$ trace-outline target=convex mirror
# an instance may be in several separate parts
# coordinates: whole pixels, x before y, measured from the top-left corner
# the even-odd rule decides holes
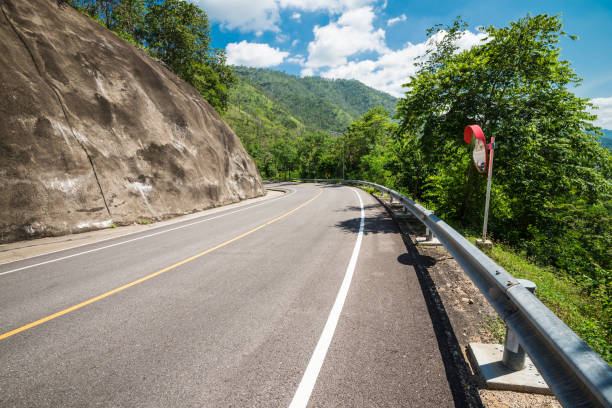
[[[486,145],[480,140],[473,136],[472,135],[472,140],[473,150],[472,154],[474,163],[479,172],[484,172],[486,165],[487,158],[486,157],[487,150],[486,149]]]
[[[470,125],[465,128],[464,135],[464,141],[472,146],[472,155],[473,161],[477,169],[480,173],[484,173],[486,169],[488,148],[487,147],[484,134],[481,128],[477,125]]]

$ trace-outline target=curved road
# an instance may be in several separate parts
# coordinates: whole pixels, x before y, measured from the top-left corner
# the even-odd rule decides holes
[[[375,407],[390,406],[443,407],[455,404],[433,327],[414,266],[405,261],[407,249],[393,222],[376,200],[361,190],[342,186],[288,183],[275,185],[288,191],[284,196],[149,231],[6,264],[0,266],[0,407],[75,406],[183,407],[267,406],[272,407]]]

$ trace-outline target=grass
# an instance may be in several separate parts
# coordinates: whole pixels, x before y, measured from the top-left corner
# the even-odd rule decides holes
[[[506,330],[504,321],[498,316],[494,317],[485,317],[485,327],[493,336],[499,344],[503,344],[505,337],[505,330]]]
[[[584,289],[574,280],[553,268],[539,266],[529,261],[511,249],[496,244],[488,254],[493,260],[503,267],[516,278],[528,279],[537,285],[536,296],[552,311],[610,364],[612,364],[612,330],[611,326],[612,312],[601,299],[595,295],[589,296]],[[499,322],[486,322],[487,326],[496,338],[499,336]],[[476,242],[476,237],[471,236],[467,237],[472,243]]]

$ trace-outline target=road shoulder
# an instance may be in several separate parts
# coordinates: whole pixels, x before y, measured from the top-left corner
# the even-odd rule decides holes
[[[279,197],[286,193],[281,189],[274,187],[269,189],[265,196],[244,200],[239,202],[165,220],[148,224],[135,224],[66,235],[54,237],[49,237],[23,241],[19,241],[0,245],[0,265],[77,247],[130,235],[141,232],[154,230],[163,227],[216,214],[221,212],[239,208]]]
[[[369,407],[382,406],[432,407],[452,407],[456,400],[448,380],[444,361],[416,270],[420,261],[408,253],[396,225],[386,212],[383,206],[371,197],[362,193],[366,210],[364,237],[352,284],[331,345],[308,406],[322,407],[351,406]],[[342,223],[338,227],[352,233],[359,227],[357,219]]]

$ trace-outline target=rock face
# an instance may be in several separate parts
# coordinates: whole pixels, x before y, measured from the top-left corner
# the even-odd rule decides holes
[[[0,242],[39,236],[57,235],[143,220],[158,219],[192,212],[265,194],[257,169],[234,133],[197,91],[160,64],[87,17],[70,7],[60,6],[53,0],[0,0]]]

